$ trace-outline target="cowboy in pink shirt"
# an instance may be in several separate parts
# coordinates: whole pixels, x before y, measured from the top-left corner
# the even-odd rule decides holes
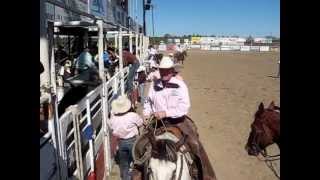
[[[190,99],[187,87],[183,80],[181,80],[175,77],[175,73],[174,64],[171,58],[167,57],[163,57],[161,61],[159,66],[159,70],[161,78],[155,81],[150,88],[147,99],[145,102],[143,111],[145,118],[149,117],[153,114],[158,120],[162,120],[166,124],[172,126],[178,127],[183,133],[183,134],[187,134],[186,143],[190,147],[190,152],[199,158],[203,167],[202,168],[203,179],[211,180],[215,179],[215,174],[201,143],[198,138],[198,134],[195,125],[191,119],[186,116],[189,110],[190,106]]]
[[[130,112],[131,108],[131,103],[129,99],[125,96],[121,96],[116,99],[112,101],[111,107],[113,115],[108,123],[112,130],[112,134],[120,139],[119,142],[119,150],[118,148],[119,156],[119,162],[121,178],[123,180],[127,180],[131,179],[129,172],[130,165],[133,160],[132,152],[132,148],[137,136],[139,133],[139,128],[143,123],[143,119],[139,115],[134,112]]]

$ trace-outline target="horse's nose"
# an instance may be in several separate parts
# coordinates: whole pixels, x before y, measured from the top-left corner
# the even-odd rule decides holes
[[[253,156],[257,156],[258,155],[258,151],[256,147],[257,146],[251,146],[249,147],[248,145],[247,153],[248,151],[248,155]]]
[[[250,146],[247,144],[246,143],[245,150],[247,151],[248,155],[252,156],[256,156],[257,154],[255,146]]]

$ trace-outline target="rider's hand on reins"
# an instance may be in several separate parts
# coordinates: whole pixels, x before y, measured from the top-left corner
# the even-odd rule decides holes
[[[154,115],[158,120],[160,120],[166,117],[166,112],[165,111],[161,111],[159,112],[155,112]]]

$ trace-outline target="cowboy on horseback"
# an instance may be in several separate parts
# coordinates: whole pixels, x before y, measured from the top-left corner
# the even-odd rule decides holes
[[[159,68],[161,78],[155,81],[150,88],[148,95],[148,100],[145,101],[143,113],[146,119],[153,115],[156,119],[161,121],[169,127],[177,127],[183,134],[187,135],[186,143],[189,148],[190,153],[192,153],[200,162],[202,170],[203,179],[215,179],[215,175],[208,158],[198,138],[198,134],[195,126],[191,119],[186,116],[190,107],[190,101],[188,89],[185,83],[174,76],[174,64],[172,60],[168,57],[163,57],[160,63]]]
[[[183,64],[183,60],[184,62],[186,55],[187,57],[186,49],[183,48],[179,45],[181,44],[178,44],[175,49],[175,52],[173,56],[175,63],[181,62],[181,64]]]

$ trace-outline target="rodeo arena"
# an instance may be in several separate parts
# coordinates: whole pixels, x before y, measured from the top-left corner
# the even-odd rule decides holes
[[[251,44],[247,44],[245,38],[233,37],[194,37],[182,39],[172,38],[158,44],[152,44],[151,37],[147,36],[145,24],[138,21],[138,17],[148,11],[152,5],[150,0],[40,0],[40,180],[66,180],[70,179],[85,180],[192,180],[233,180],[267,180],[280,179],[280,44],[265,38],[255,38]],[[145,7],[139,13],[138,6]]]

